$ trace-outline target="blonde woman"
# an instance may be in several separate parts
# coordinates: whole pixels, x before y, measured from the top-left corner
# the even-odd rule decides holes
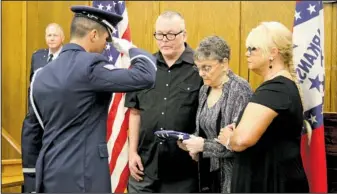
[[[221,131],[218,137],[219,142],[229,149],[235,152],[235,157],[231,187],[231,192],[247,192],[251,193],[256,192],[309,192],[308,182],[303,167],[300,152],[300,139],[303,123],[303,110],[300,92],[296,79],[293,62],[292,53],[292,34],[283,24],[276,22],[263,22],[249,33],[246,42],[248,67],[257,74],[263,77],[264,81],[256,90],[252,98],[243,112],[239,117],[238,124],[225,127]]]

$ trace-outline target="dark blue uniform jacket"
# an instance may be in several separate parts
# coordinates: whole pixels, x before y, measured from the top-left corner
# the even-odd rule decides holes
[[[106,135],[106,125],[108,110],[112,92],[127,92],[150,88],[154,86],[156,72],[155,59],[148,53],[136,48],[130,49],[131,69],[120,69],[109,63],[103,55],[99,54],[86,52],[81,46],[72,43],[64,46],[58,58],[51,62],[46,66],[35,73],[32,79],[30,97],[31,103],[34,110],[30,117],[36,121],[30,130],[33,138],[37,133],[42,133],[42,146],[36,164],[36,192],[111,192]],[[33,143],[25,149],[35,149]],[[39,117],[41,118],[39,126]]]

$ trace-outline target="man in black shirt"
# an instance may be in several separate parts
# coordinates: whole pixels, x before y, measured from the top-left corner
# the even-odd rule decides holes
[[[178,192],[185,193],[198,191],[197,168],[197,163],[193,161],[189,154],[178,147],[176,140],[170,139],[161,139],[155,136],[154,132],[160,130],[174,130],[192,134],[195,130],[195,120],[198,103],[198,96],[202,81],[194,67],[193,54],[193,50],[185,43],[186,37],[185,23],[183,18],[178,12],[168,11],[160,15],[156,22],[156,29],[154,36],[157,41],[159,52],[155,53],[157,60],[157,70],[155,88],[127,94],[126,99],[125,106],[131,108],[129,124],[129,140],[130,144],[129,157],[129,165],[131,173],[129,181],[128,192]]]

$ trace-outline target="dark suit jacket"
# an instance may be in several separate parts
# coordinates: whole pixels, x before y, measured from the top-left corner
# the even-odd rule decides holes
[[[30,192],[35,191],[35,166],[37,158],[41,148],[41,142],[43,133],[42,129],[39,133],[33,133],[28,130],[32,125],[36,125],[36,122],[32,121],[29,116],[33,111],[29,100],[29,95],[28,97],[28,112],[23,122],[22,131],[21,141],[22,149],[22,163],[24,178],[23,192]],[[34,73],[38,68],[43,67],[47,64],[49,49],[39,49],[33,53],[31,60],[30,82]],[[28,146],[26,141],[31,141],[32,138],[34,142],[30,142],[36,146]],[[28,94],[30,93],[30,89],[28,87]]]
[[[47,64],[48,56],[49,49],[40,49],[36,51],[35,51],[32,56],[31,60],[31,64],[30,79],[30,81],[34,73],[38,68],[43,67]]]

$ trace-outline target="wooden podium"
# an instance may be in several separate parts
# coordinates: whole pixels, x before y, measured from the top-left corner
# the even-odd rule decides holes
[[[337,191],[337,113],[324,113],[324,126],[325,136],[326,154],[327,164],[328,192],[331,193],[336,193]]]

